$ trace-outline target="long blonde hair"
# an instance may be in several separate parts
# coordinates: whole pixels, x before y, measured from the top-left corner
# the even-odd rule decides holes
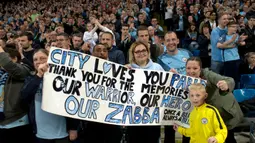
[[[137,41],[135,42],[131,45],[131,46],[129,50],[129,62],[130,64],[135,63],[136,63],[134,57],[134,51],[137,46],[141,45],[145,46],[146,49],[148,53],[148,56],[150,56],[150,50],[148,46],[142,42],[138,41]]]

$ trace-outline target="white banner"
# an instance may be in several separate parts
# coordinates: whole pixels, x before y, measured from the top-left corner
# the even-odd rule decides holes
[[[49,71],[44,75],[43,90],[43,98],[42,109],[48,112],[55,114],[78,119],[103,123],[126,126],[139,125],[170,125],[176,123],[185,127],[189,127],[188,120],[192,107],[191,103],[188,98],[188,91],[186,90],[189,85],[193,83],[201,83],[205,85],[206,81],[174,73],[161,71],[155,71],[136,69],[129,69],[121,65],[78,52],[61,49],[52,47],[50,52],[48,61],[49,65]]]

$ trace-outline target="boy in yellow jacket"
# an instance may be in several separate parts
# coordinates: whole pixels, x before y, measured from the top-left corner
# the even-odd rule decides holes
[[[207,94],[205,88],[202,84],[194,84],[189,87],[189,94],[190,100],[194,107],[194,108],[191,113],[189,118],[190,128],[184,128],[177,125],[174,125],[174,130],[178,131],[181,134],[185,136],[190,137],[190,143],[224,143],[227,136],[227,129],[217,109],[214,107],[210,105],[205,103],[205,99],[207,98]]]

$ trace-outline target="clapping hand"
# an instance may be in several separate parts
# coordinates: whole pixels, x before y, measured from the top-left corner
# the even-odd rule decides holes
[[[48,64],[46,63],[42,64],[40,64],[37,71],[37,76],[42,77],[43,77],[44,73],[47,72],[48,68]]]
[[[85,52],[91,51],[90,50],[90,43],[88,42],[86,42],[82,45],[81,50]]]
[[[243,34],[239,37],[239,41],[241,41],[241,42],[248,38],[248,36]]]
[[[233,43],[236,39],[238,35],[236,34],[234,34],[231,39],[232,42],[233,40]]]

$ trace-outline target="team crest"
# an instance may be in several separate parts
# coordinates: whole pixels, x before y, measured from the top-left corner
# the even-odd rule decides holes
[[[203,123],[201,124],[207,124],[208,122],[207,118],[202,118],[201,122]]]
[[[183,58],[182,60],[183,62],[187,62],[187,58]]]

